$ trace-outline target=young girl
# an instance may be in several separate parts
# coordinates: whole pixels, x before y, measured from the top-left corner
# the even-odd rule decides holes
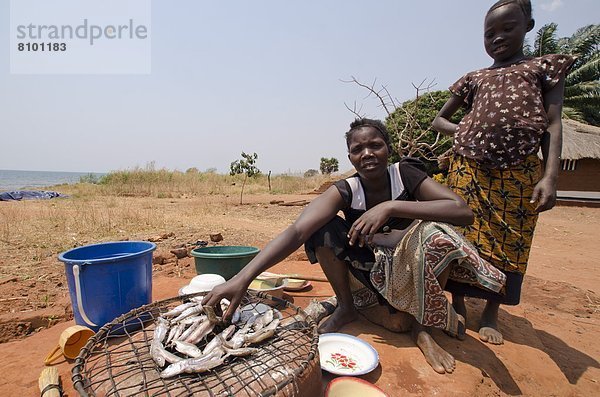
[[[308,205],[296,221],[273,240],[238,274],[226,283],[216,287],[205,297],[203,304],[213,305],[225,297],[232,302],[225,317],[230,318],[244,295],[251,281],[261,272],[281,261],[303,244],[312,263],[319,262],[337,297],[338,305],[332,315],[320,325],[319,333],[334,332],[358,317],[357,307],[381,309],[379,319],[394,310],[411,314],[414,340],[433,369],[440,373],[453,372],[455,359],[436,343],[429,332],[428,327],[438,327],[454,335],[464,334],[464,319],[456,313],[445,297],[443,287],[448,277],[468,282],[496,291],[501,291],[505,278],[502,273],[481,259],[470,245],[446,223],[463,226],[472,223],[473,214],[464,201],[449,189],[429,178],[420,160],[405,158],[394,164],[388,164],[390,141],[387,130],[380,120],[360,119],[352,123],[346,137],[349,159],[357,172],[354,176],[337,182]],[[351,288],[351,280],[361,283],[362,287]],[[337,215],[341,210],[345,218]]]
[[[525,58],[523,51],[524,35],[534,27],[530,0],[499,0],[487,11],[484,24],[484,43],[486,51],[494,62],[490,67],[466,74],[449,88],[452,96],[440,111],[433,123],[435,130],[454,136],[453,155],[448,176],[448,185],[469,204],[476,217],[475,223],[463,229],[464,235],[473,242],[482,257],[507,274],[506,293],[501,295],[449,282],[446,288],[453,293],[453,305],[459,314],[466,316],[465,295],[488,299],[481,319],[479,335],[482,340],[494,344],[504,343],[497,325],[499,304],[517,305],[520,300],[521,286],[526,268],[538,214],[555,206],[557,177],[559,168],[562,139],[561,115],[565,74],[575,59],[562,55],[549,55],[537,58]],[[448,120],[462,106],[466,106],[467,113],[457,126]],[[537,154],[541,147],[543,158],[543,170]]]

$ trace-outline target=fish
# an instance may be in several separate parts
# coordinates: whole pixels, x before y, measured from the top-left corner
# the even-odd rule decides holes
[[[204,309],[209,321],[212,323],[222,323],[222,317],[217,316],[212,306],[206,306]]]
[[[209,321],[205,321],[200,324],[184,341],[189,343],[196,344],[208,335],[214,328],[216,324]]]
[[[185,329],[177,339],[177,340],[181,340],[185,341],[202,323],[204,321],[199,321],[197,322],[192,324],[186,329]]]
[[[248,321],[243,327],[236,331],[234,335],[232,336],[230,340],[225,341],[224,345],[230,348],[235,349],[244,346],[245,336],[250,330],[253,322]]]
[[[225,341],[230,338],[231,338],[234,333],[236,328],[235,325],[230,325],[224,330],[219,334],[214,337],[205,347],[202,352],[203,354],[207,354],[216,348],[225,344]]]
[[[277,318],[270,323],[266,326],[258,331],[252,333],[248,333],[243,336],[244,344],[254,344],[259,343],[273,336],[274,336],[276,328],[279,324],[280,320]]]
[[[181,321],[186,318],[194,315],[203,312],[203,307],[199,304],[193,304],[195,305],[187,308],[182,312],[178,316],[171,320],[171,323],[174,324]]]
[[[215,351],[197,358],[192,358],[184,360],[171,364],[160,373],[161,378],[169,378],[182,373],[200,373],[205,372],[224,363],[225,356],[221,350],[215,350]]]
[[[177,351],[188,356],[188,357],[197,358],[203,355],[203,351],[193,344],[178,340],[174,341],[175,348]]]
[[[153,360],[161,367],[165,365],[166,358],[161,351],[161,346],[163,349],[162,342],[166,335],[168,330],[168,321],[161,317],[157,317],[156,323],[150,348],[150,354]]]
[[[232,349],[225,347],[223,347],[224,350],[226,354],[226,356],[232,356],[241,357],[251,355],[256,353],[260,350],[258,348],[246,347],[242,348]]]
[[[175,326],[171,327],[168,334],[165,344],[169,346],[170,341],[177,340],[184,330],[186,326],[187,325],[183,323],[179,323]]]
[[[168,317],[166,318],[178,316],[180,314],[186,309],[188,308],[196,305],[197,304],[193,302],[189,302],[180,305],[163,314],[162,313],[162,317]]]
[[[258,316],[254,322],[253,327],[254,330],[257,331],[261,329],[266,325],[272,322],[274,317],[274,310],[270,309]]]
[[[153,358],[158,357],[158,362],[155,358],[155,362],[161,366],[164,366],[165,362],[175,363],[184,359],[166,350],[162,344],[163,343],[158,343],[155,347],[154,354]],[[162,361],[162,364],[158,363]]]

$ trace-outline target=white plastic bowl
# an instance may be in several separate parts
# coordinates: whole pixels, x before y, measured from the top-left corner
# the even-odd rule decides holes
[[[191,280],[189,284],[183,287],[179,291],[179,295],[184,295],[194,293],[211,291],[215,286],[225,283],[226,281],[221,275],[215,274],[202,274],[197,276],[196,276]]]
[[[213,289],[216,285],[222,284],[226,282],[225,278],[220,275],[216,274],[202,274],[196,276],[190,281],[189,286],[196,290],[205,291],[209,291]]]

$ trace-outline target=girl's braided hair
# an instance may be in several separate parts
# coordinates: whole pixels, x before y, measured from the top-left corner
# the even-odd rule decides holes
[[[366,118],[356,118],[350,125],[350,130],[345,133],[345,135],[347,146],[349,146],[350,140],[354,132],[359,129],[365,127],[370,127],[375,129],[380,133],[388,148],[391,154],[391,140],[387,129],[383,122],[379,120],[370,119]]]
[[[527,21],[530,21],[532,18],[532,8],[530,0],[499,0],[491,6],[486,15],[492,11],[502,6],[510,4],[514,4],[518,6],[522,11]]]

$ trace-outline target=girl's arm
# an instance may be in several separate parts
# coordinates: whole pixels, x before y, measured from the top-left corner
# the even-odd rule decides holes
[[[286,229],[265,246],[257,256],[236,275],[224,284],[219,285],[206,295],[201,304],[213,306],[224,298],[230,300],[231,304],[224,317],[230,319],[253,279],[261,273],[284,259],[302,245],[314,233],[332,219],[345,204],[337,188],[333,186],[313,200],[304,210],[293,224]]]
[[[457,125],[449,120],[455,112],[461,107],[464,102],[464,98],[454,94],[449,98],[449,99],[444,105],[435,118],[432,124],[433,128],[437,131],[445,135],[453,136],[457,129]]]
[[[472,211],[464,201],[447,187],[436,182],[428,176],[419,186],[415,192],[415,198],[419,201],[406,201],[392,200],[381,203],[367,211],[352,225],[349,234],[351,246],[357,241],[361,246],[367,243],[371,243],[373,237],[379,228],[383,226],[390,217],[426,220],[444,222],[456,225],[468,225],[473,223],[474,217]]]
[[[559,170],[560,166],[562,145],[562,126],[561,117],[563,100],[564,84],[564,76],[553,88],[545,93],[543,98],[546,112],[549,120],[547,131],[543,134],[541,142],[541,147],[544,165],[544,174],[542,178],[535,186],[531,200],[532,203],[537,201],[536,211],[541,212],[553,208],[556,203],[556,190]]]

